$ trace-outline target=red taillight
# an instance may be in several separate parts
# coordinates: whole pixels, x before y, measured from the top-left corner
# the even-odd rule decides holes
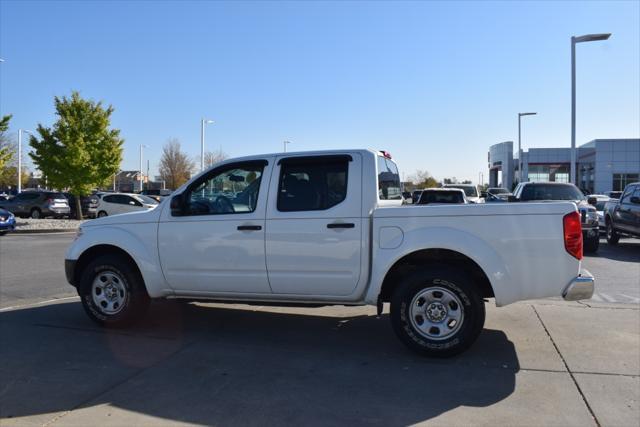
[[[50,198],[47,198],[46,201],[48,204],[52,204],[54,203],[54,199]]]
[[[581,223],[581,218],[578,212],[574,211],[564,216],[563,220],[564,236],[564,240],[565,248],[569,254],[579,260],[583,259],[583,241]]]

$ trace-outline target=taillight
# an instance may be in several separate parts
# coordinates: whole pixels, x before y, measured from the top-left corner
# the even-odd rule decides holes
[[[581,218],[578,212],[575,211],[568,214],[563,217],[564,239],[565,248],[568,253],[580,261],[583,257],[583,241],[581,223]]]
[[[48,204],[52,204],[54,203],[54,199],[50,198],[47,198],[46,201]]]

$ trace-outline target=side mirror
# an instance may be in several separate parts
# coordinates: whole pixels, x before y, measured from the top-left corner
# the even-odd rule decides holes
[[[518,199],[513,195],[509,195],[507,201],[510,202],[518,202]]]
[[[640,204],[640,197],[636,196],[634,196],[630,198],[630,202],[634,204]]]
[[[174,195],[171,199],[170,205],[171,213],[172,216],[181,216],[183,213],[183,198],[182,194]]]
[[[593,206],[596,206],[597,204],[597,198],[595,197],[588,197],[587,199],[587,203]]]

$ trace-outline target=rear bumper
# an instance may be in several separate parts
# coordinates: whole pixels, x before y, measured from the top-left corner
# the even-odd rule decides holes
[[[595,280],[591,273],[585,269],[581,269],[580,274],[570,282],[568,286],[564,290],[562,294],[563,298],[568,301],[573,301],[590,299],[594,292],[594,284]]]

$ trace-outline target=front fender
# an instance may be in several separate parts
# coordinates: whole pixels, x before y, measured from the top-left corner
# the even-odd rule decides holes
[[[501,256],[489,245],[481,239],[467,232],[452,228],[444,227],[426,227],[406,232],[401,245],[394,249],[381,249],[378,243],[378,235],[374,239],[373,257],[375,261],[372,271],[372,282],[366,296],[366,303],[375,304],[381,289],[385,276],[396,263],[405,256],[418,251],[430,249],[445,249],[457,252],[466,256],[478,264],[488,278],[495,295],[496,305],[504,305],[517,300],[518,292],[510,286],[512,274]]]
[[[128,225],[119,226],[115,225],[95,227],[83,227],[83,234],[75,240],[67,250],[65,258],[69,260],[77,260],[90,248],[100,245],[109,245],[114,246],[126,252],[133,259],[141,273],[148,293],[150,297],[160,297],[173,293],[165,280],[159,265],[157,246],[157,223],[135,224],[135,233],[128,230]]]

